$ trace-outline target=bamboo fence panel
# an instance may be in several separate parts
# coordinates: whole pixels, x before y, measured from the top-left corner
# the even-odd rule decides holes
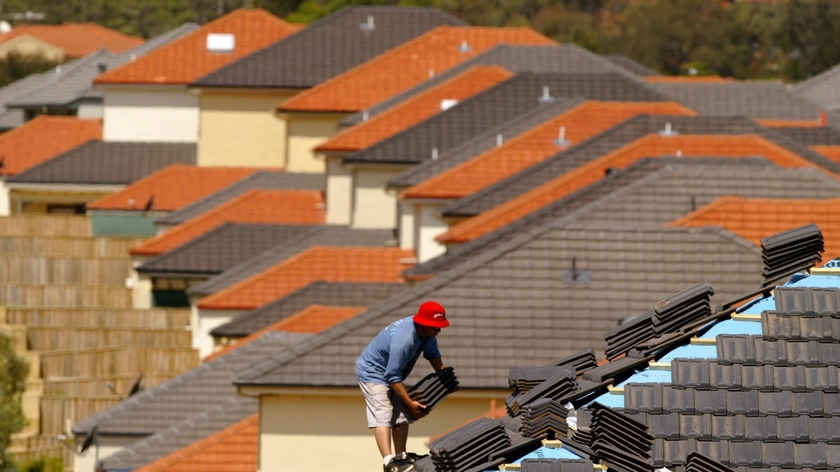
[[[127,328],[101,328],[93,327],[68,329],[64,327],[28,327],[26,336],[30,349],[41,352],[94,349],[107,346],[142,347],[191,347],[191,332],[184,329],[149,329]]]
[[[113,287],[90,285],[9,285],[2,284],[0,288],[0,305],[11,306],[51,306],[55,307],[92,306],[130,307],[132,294],[129,289],[122,287]]]
[[[8,452],[11,457],[17,464],[22,465],[35,461],[42,458],[59,456],[63,457],[65,471],[71,471],[73,462],[73,446],[69,444],[66,445],[57,439],[57,434],[51,435],[37,435],[25,437],[13,437]]]
[[[64,377],[103,377],[118,374],[136,373],[141,374],[160,372],[185,372],[199,365],[199,358],[198,351],[192,348],[112,347],[85,351],[54,351],[41,354],[41,372],[42,378],[47,379],[53,376]]]
[[[57,436],[66,429],[67,419],[71,420],[71,424],[75,423],[122,401],[119,397],[112,395],[106,396],[75,397],[63,396],[46,396],[42,399],[41,434]]]
[[[126,278],[130,275],[132,267],[130,260],[122,258],[95,259],[84,257],[53,257],[25,256],[11,255],[0,258],[0,283],[13,284],[68,284],[124,286]]]
[[[94,258],[122,257],[127,259],[130,249],[147,238],[107,237],[94,238],[82,236],[16,236],[6,235],[0,237],[0,254],[37,255],[50,257],[63,256],[82,256]]]
[[[160,329],[185,328],[190,325],[190,309],[166,309],[160,308],[144,309],[96,307],[57,308],[41,307],[30,308],[26,307],[7,307],[5,311],[6,322],[15,325],[54,327],[89,327],[112,328]]]
[[[17,215],[0,218],[0,234],[23,236],[61,235],[90,236],[90,219],[84,215],[62,215],[50,214],[32,215]]]
[[[117,374],[113,375],[94,378],[84,377],[80,378],[58,377],[53,377],[45,380],[43,384],[44,395],[61,396],[97,396],[118,395],[127,396],[140,374]],[[151,388],[179,375],[184,372],[153,372],[146,374],[142,374],[141,385],[143,389]]]

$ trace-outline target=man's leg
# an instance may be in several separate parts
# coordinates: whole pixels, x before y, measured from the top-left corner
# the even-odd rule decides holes
[[[391,443],[391,427],[387,426],[378,426],[374,428],[375,439],[380,453],[383,458],[387,456],[392,454]]]
[[[401,423],[394,426],[392,431],[394,446],[394,454],[399,455],[406,451],[407,440],[409,432],[409,423]]]

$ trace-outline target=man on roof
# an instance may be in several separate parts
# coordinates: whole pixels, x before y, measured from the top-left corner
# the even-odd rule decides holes
[[[383,460],[384,472],[407,472],[414,469],[414,462],[422,456],[406,451],[409,424],[429,414],[429,406],[411,398],[403,381],[409,376],[421,352],[437,373],[444,368],[436,337],[442,328],[449,326],[444,307],[433,301],[427,301],[421,304],[416,314],[395,321],[378,333],[356,360],[356,371],[360,387],[365,397],[368,425],[374,432],[376,443]]]

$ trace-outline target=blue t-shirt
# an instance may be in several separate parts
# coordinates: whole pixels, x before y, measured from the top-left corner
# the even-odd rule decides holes
[[[401,382],[409,375],[422,351],[425,359],[433,359],[441,357],[435,337],[421,337],[416,330],[413,318],[410,316],[393,322],[377,334],[357,359],[356,364],[357,377],[363,382],[389,385],[390,383]]]

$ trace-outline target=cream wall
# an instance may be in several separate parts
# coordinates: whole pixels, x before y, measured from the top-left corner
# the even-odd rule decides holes
[[[287,122],[287,152],[285,163],[286,171],[295,172],[312,172],[323,173],[325,165],[322,160],[317,159],[313,149],[337,133],[338,124],[347,114],[295,113],[286,113],[279,116]]]
[[[416,249],[415,240],[416,235],[414,230],[415,222],[414,214],[412,206],[404,200],[400,199],[398,202],[398,223],[399,243],[401,249],[412,250]]]
[[[9,216],[11,213],[11,204],[9,190],[4,180],[0,180],[0,217]]]
[[[395,193],[386,191],[386,181],[405,168],[392,166],[384,167],[372,167],[366,166],[356,168],[354,172],[353,190],[352,227],[373,229],[392,228],[397,228],[397,197]]]
[[[25,34],[4,42],[0,46],[0,58],[4,58],[11,52],[16,52],[25,55],[39,55],[48,60],[56,62],[62,62],[65,56],[62,48],[54,46],[35,37]]]
[[[217,327],[228,322],[241,315],[244,312],[240,310],[206,310],[196,309],[193,304],[191,313],[195,315],[192,320],[192,347],[198,349],[200,358],[203,358],[211,354],[215,351],[215,341],[209,332]]]
[[[97,200],[115,191],[120,190],[124,186],[105,186],[95,187],[52,184],[11,184],[8,188],[8,207],[11,214],[30,213],[46,213],[50,205],[75,205],[87,203]]]
[[[430,260],[446,252],[446,247],[438,243],[434,238],[446,231],[449,227],[438,216],[444,204],[436,203],[422,203],[414,205],[415,211],[415,237],[416,245],[415,250],[420,263]]]
[[[102,89],[104,93],[103,107],[103,141],[114,141],[197,142],[199,121],[199,97],[184,87],[115,88],[109,86]]]
[[[124,436],[106,436],[98,435],[93,445],[83,453],[74,455],[74,464],[71,463],[73,472],[95,472],[97,463],[135,443],[140,439],[136,436],[122,437]],[[76,452],[80,449],[81,444],[85,438],[83,437],[76,437],[77,446]],[[81,420],[85,418],[79,418],[75,420]]]
[[[340,470],[344,472],[367,472],[380,469],[382,461],[375,444],[373,432],[367,428],[363,396],[358,388],[320,388],[282,394],[260,396],[260,418],[259,471],[266,472],[284,470],[305,470],[309,472],[323,472]],[[409,434],[408,450],[427,454],[430,438],[474,420],[488,412],[491,407],[491,399],[496,399],[496,406],[503,406],[508,392],[490,392],[468,393],[458,391],[444,398],[430,415],[412,425]]]
[[[200,90],[200,122],[198,148],[198,166],[226,166],[279,167],[284,165],[286,138],[286,121],[275,113],[276,105],[294,94],[290,92],[263,92]]]
[[[351,222],[352,202],[353,196],[353,178],[351,170],[347,167],[341,165],[341,159],[334,157],[324,157],[325,161],[326,185],[326,220],[327,224],[349,225]]]
[[[152,282],[150,278],[139,274],[136,270],[132,270],[126,282],[127,286],[132,290],[132,307],[136,309],[147,309],[151,308],[152,300],[151,291],[152,293]],[[148,261],[151,258],[147,256],[132,256],[132,267],[136,269]]]

